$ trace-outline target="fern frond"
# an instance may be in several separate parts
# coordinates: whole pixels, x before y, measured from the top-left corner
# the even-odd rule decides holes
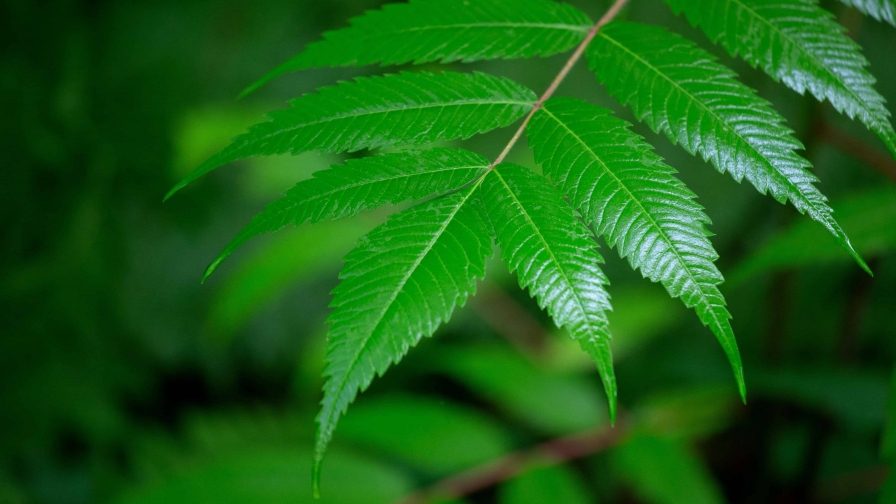
[[[237,234],[207,269],[203,279],[207,278],[230,254],[247,241],[261,234],[276,231],[289,224],[299,225],[307,221],[316,222],[353,216],[363,211],[384,205],[419,199],[438,193],[446,193],[460,188],[479,177],[489,168],[490,162],[480,155],[462,149],[435,148],[427,150],[417,150],[385,154],[350,160],[345,165],[335,165],[328,169],[314,173],[313,178],[298,183],[280,199],[270,204]]]
[[[418,205],[396,214],[362,239],[358,247],[346,256],[340,284],[334,289],[325,370],[326,381],[315,447],[314,482],[316,488],[319,482],[320,465],[338,419],[360,391],[366,389],[375,375],[382,375],[391,364],[398,361],[424,336],[430,336],[441,323],[449,319],[454,308],[474,292],[476,279],[484,277],[485,262],[492,249],[491,237],[479,199],[478,184]]]
[[[305,50],[276,68],[244,91],[245,95],[281,74],[301,69],[334,66],[368,65],[377,63],[392,65],[412,62],[416,64],[438,61],[446,63],[456,61],[469,62],[486,59],[546,56],[570,49],[583,40],[592,23],[587,15],[568,5],[545,0],[412,0],[407,3],[386,4],[381,10],[370,11],[349,21],[350,27],[325,33],[322,40],[309,44]]]
[[[865,14],[870,16],[877,20],[886,22],[896,27],[896,0],[841,0],[842,3],[854,7]]]
[[[212,157],[189,174],[168,193],[167,198],[192,181],[219,166],[248,157],[289,153],[296,154],[312,150],[328,152],[352,151],[399,145],[420,145],[437,141],[464,138],[510,124],[532,109],[536,97],[532,91],[510,80],[481,73],[469,74],[446,72],[441,74],[425,73],[405,73],[359,79],[320,89],[318,93],[305,95],[290,102],[291,108],[270,113],[270,121],[252,126],[247,133],[235,138],[231,145]]]
[[[718,42],[732,55],[739,56],[755,67],[760,67],[768,74],[801,94],[808,90],[819,100],[827,100],[839,111],[858,118],[882,139],[892,153],[896,156],[896,137],[884,99],[874,88],[875,79],[867,70],[868,63],[861,52],[861,47],[844,34],[845,29],[836,22],[832,14],[819,7],[816,0],[666,0],[677,14],[683,12],[691,23],[700,27],[713,41]],[[875,2],[857,2],[870,7]],[[878,13],[886,12],[880,4]],[[892,19],[892,3],[889,13]]]
[[[640,136],[630,131],[626,122],[611,115],[609,110],[572,98],[554,98],[547,101],[534,115],[526,131],[537,162],[544,167],[545,172],[582,212],[585,220],[593,225],[597,234],[601,236],[646,277],[665,286],[670,295],[681,298],[685,305],[696,310],[701,321],[711,329],[722,346],[732,366],[741,395],[745,397],[742,364],[723,296],[717,287],[724,279],[713,263],[718,256],[708,238],[705,226],[711,221],[695,201],[696,197]]]
[[[611,419],[615,419],[616,401],[616,384],[609,344],[610,334],[605,312],[611,309],[605,286],[609,283],[597,264],[604,262],[596,249],[597,245],[582,222],[575,217],[573,209],[563,200],[561,195],[547,180],[531,171],[505,162],[487,175],[482,184],[485,204],[504,260],[511,272],[516,271],[521,287],[528,289],[558,325],[566,329],[596,363],[607,394]]]
[[[807,214],[827,228],[863,269],[870,271],[834,218],[825,197],[813,184],[818,180],[809,170],[811,164],[794,151],[803,147],[783,124],[783,118],[752,90],[735,79],[735,74],[693,43],[660,27],[614,22],[600,31],[589,49],[589,63],[599,79],[620,102],[629,105],[639,119],[646,122],[654,131],[661,132],[693,154],[699,154],[722,172],[728,172],[738,181],[745,178],[763,194],[769,194],[782,203],[789,201],[801,212]]]

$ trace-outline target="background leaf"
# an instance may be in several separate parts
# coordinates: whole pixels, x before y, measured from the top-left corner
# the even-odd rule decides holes
[[[593,501],[589,499],[587,490],[572,470],[565,465],[534,467],[501,486],[499,503],[504,504],[539,504],[547,502],[555,502],[567,504],[585,504]]]
[[[726,502],[709,472],[699,459],[687,450],[681,443],[645,434],[637,434],[614,451],[613,458],[614,465],[641,498],[651,504],[720,504]]]
[[[307,478],[296,476],[311,473],[311,450],[300,450],[290,447],[261,449],[218,458],[144,488],[135,490],[115,501],[118,504],[158,504],[178,502],[240,504],[275,502],[360,504],[372,502],[390,502],[408,493],[412,487],[409,478],[396,470],[365,458],[337,451],[330,454],[329,469],[323,479],[328,491],[319,501],[311,496]]]
[[[444,475],[469,469],[476,465],[485,463],[499,458],[510,451],[511,443],[505,430],[491,419],[469,408],[454,403],[407,395],[391,395],[361,402],[353,407],[351,413],[344,418],[339,429],[339,438],[366,449],[391,456],[431,475]]]
[[[840,249],[827,233],[808,223],[798,222],[772,238],[735,268],[730,275],[731,282],[736,284],[765,271],[838,262],[844,259]],[[855,248],[867,257],[874,257],[896,248],[896,228],[892,225],[896,217],[896,191],[891,186],[882,188],[857,195],[847,196],[837,202],[834,207],[838,219],[850,232]]]
[[[282,235],[238,264],[222,281],[215,294],[208,316],[209,328],[215,338],[227,339],[263,307],[285,294],[290,287],[324,272],[334,272],[338,270],[339,258],[347,253],[355,244],[358,238],[372,227],[371,221],[362,221],[325,222],[317,226],[305,226]]]
[[[466,348],[448,348],[440,350],[436,359],[436,369],[456,379],[488,401],[497,405],[503,410],[541,431],[557,435],[573,433],[588,430],[605,423],[607,416],[606,410],[600,400],[601,391],[583,376],[549,371],[530,362],[509,348],[480,345]]]

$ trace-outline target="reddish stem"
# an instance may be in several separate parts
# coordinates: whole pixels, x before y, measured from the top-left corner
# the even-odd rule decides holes
[[[614,3],[595,25],[590,29],[585,38],[576,49],[546,90],[536,102],[515,133],[498,157],[491,165],[492,169],[503,161],[506,156],[522,135],[526,127],[534,114],[542,105],[548,99],[549,99],[572,68],[582,55],[587,47],[597,34],[599,29],[614,19],[621,9],[624,7],[628,0],[616,0]]]

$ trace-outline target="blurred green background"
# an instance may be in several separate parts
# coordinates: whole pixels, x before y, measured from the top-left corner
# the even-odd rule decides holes
[[[372,212],[353,220],[289,229],[249,244],[201,286],[203,268],[252,215],[293,184],[343,157],[310,155],[249,160],[213,173],[163,205],[160,198],[174,182],[270,110],[283,107],[287,99],[356,75],[393,71],[378,68],[310,70],[282,77],[243,101],[234,98],[242,88],[320,35],[381,2],[377,0],[197,0],[4,1],[0,18],[0,151],[4,165],[0,203],[0,503],[311,503],[310,449],[320,388],[327,307],[342,256],[389,212]],[[741,406],[722,350],[694,315],[602,246],[612,284],[614,344],[622,413],[615,429],[608,428],[603,393],[592,363],[538,309],[496,258],[473,300],[358,400],[341,423],[324,467],[323,503],[448,502],[485,503],[636,503],[655,504],[896,502],[896,481],[879,494],[896,451],[896,432],[884,434],[890,376],[896,353],[896,167],[879,142],[857,124],[722,54],[658,0],[632,0],[623,18],[665,25],[711,49],[780,110],[800,137],[844,228],[877,273],[866,277],[818,226],[637,126],[695,192],[711,217],[728,299],[744,360],[750,401]],[[896,29],[825,1],[863,46],[884,97],[896,104]],[[541,92],[565,60],[563,55],[542,60],[450,65],[455,70],[483,70],[511,77]],[[611,107],[632,122],[580,63],[559,91]],[[494,158],[512,132],[499,131],[459,144]],[[607,1],[572,1],[595,19],[607,8]],[[535,168],[521,141],[509,160]]]

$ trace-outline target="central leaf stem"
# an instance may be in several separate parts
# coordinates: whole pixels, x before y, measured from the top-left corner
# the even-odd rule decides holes
[[[576,49],[546,90],[538,99],[513,136],[495,161],[491,164],[490,169],[494,169],[494,167],[501,163],[512,148],[522,135],[528,123],[534,114],[546,100],[550,98],[554,92],[575,64],[580,58],[601,27],[612,21],[629,0],[616,0],[613,4],[601,18],[588,32],[585,38]]]

